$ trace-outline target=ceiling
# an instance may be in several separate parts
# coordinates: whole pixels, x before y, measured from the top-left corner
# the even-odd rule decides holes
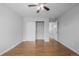
[[[21,16],[26,17],[31,17],[29,18],[34,17],[48,18],[55,18],[61,15],[69,10],[73,7],[77,5],[77,3],[49,3],[45,4],[50,8],[50,11],[43,10],[38,13],[36,13],[36,8],[38,7],[29,7],[26,5],[32,4],[34,3],[5,3],[4,5],[12,9],[20,14]]]

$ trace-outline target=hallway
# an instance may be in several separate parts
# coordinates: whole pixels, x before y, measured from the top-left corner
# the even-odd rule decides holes
[[[38,41],[40,40],[36,41],[35,45],[34,47],[34,42],[28,41],[23,42],[11,50],[4,54],[2,55],[5,56],[79,56],[77,54],[70,50],[66,47],[58,42],[52,39],[50,39],[49,42],[45,42],[42,40]]]

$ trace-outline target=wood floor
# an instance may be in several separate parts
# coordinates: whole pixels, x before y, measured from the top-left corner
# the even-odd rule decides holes
[[[45,42],[42,40],[36,40],[36,42],[26,42],[28,41],[23,42],[11,50],[4,54],[2,55],[5,56],[77,56],[79,55],[75,53],[69,49],[58,42],[52,39],[53,40],[49,40],[49,42]]]

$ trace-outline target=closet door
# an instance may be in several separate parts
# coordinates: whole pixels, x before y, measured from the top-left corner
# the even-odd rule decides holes
[[[37,40],[44,39],[44,21],[36,21],[36,38]]]

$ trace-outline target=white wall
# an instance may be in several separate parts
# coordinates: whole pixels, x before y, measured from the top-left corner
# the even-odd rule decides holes
[[[1,4],[0,5],[0,53],[12,47],[13,46],[14,46],[19,42],[22,40],[22,17],[7,7]]]
[[[35,41],[35,22],[27,22],[26,25],[26,31],[25,29],[26,36],[25,37],[27,41]]]
[[[79,5],[75,7],[60,17],[58,18],[59,22],[59,41],[61,42],[68,47],[74,51],[78,53],[79,53]]]
[[[28,34],[27,33],[27,24],[28,22],[41,21],[45,21],[44,33],[44,37],[45,41],[48,41],[49,33],[49,28],[48,19],[38,18],[31,18],[25,17],[24,20],[24,26],[23,39],[25,41],[29,41],[29,39],[27,39]],[[30,39],[31,40],[33,41],[34,40]],[[29,37],[30,37],[30,36],[29,35]]]

